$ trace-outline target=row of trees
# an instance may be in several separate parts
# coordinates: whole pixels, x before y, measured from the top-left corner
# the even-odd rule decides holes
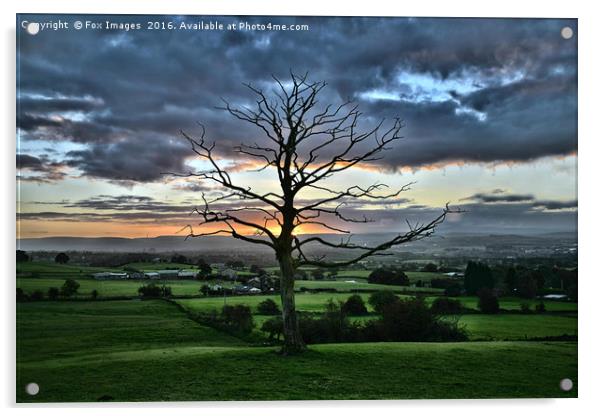
[[[466,268],[464,278],[464,287],[466,294],[477,295],[484,289],[493,290],[510,295],[531,299],[546,288],[553,288],[565,290],[571,299],[577,300],[577,270],[568,270],[560,268],[546,268],[542,267],[530,268],[519,266],[502,267],[492,268],[485,263],[469,261]]]
[[[80,285],[75,279],[66,279],[62,286],[60,288],[56,287],[50,287],[45,293],[40,290],[35,290],[29,294],[25,293],[22,288],[16,288],[16,299],[18,302],[29,301],[29,300],[33,301],[42,300],[46,298],[50,300],[57,300],[61,298],[69,298],[77,294],[80,287]],[[95,300],[98,296],[98,291],[94,289],[91,293],[91,297]]]

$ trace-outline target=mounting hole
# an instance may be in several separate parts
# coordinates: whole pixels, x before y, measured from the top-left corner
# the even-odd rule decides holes
[[[27,24],[26,29],[27,33],[31,35],[35,35],[39,33],[40,29],[40,27],[39,23],[33,22],[31,22]]]
[[[572,28],[568,26],[561,29],[561,36],[565,39],[571,39],[573,36],[573,30]]]
[[[38,384],[36,383],[30,383],[26,385],[25,389],[27,394],[34,396],[38,394],[40,389]]]
[[[573,386],[573,383],[571,379],[567,378],[560,380],[560,386],[561,390],[565,391],[569,392],[568,391],[572,390]]]

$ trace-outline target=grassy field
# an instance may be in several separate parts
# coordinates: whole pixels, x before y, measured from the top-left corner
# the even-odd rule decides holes
[[[577,380],[577,343],[563,342],[385,343],[313,345],[309,353],[296,357],[278,357],[273,347],[249,347],[239,340],[192,322],[174,305],[161,301],[110,301],[104,302],[43,302],[19,304],[17,325],[18,337],[17,387],[34,381],[41,386],[38,396],[27,396],[21,387],[17,389],[17,401],[96,401],[102,398],[118,401],[193,400],[357,399],[469,398],[479,397],[576,397],[578,389],[565,393],[558,388],[558,380],[567,377]]]
[[[573,316],[537,315],[500,314],[498,315],[465,315],[460,318],[460,324],[464,324],[469,332],[470,339],[475,340],[519,340],[527,338],[537,338],[553,336],[570,335],[577,335],[577,318]]]
[[[122,281],[100,280],[82,278],[76,279],[80,286],[78,292],[78,296],[89,297],[92,290],[97,290],[100,297],[123,296],[137,296],[139,287],[152,282],[147,280],[142,281],[128,280]],[[26,278],[17,278],[17,286],[23,289],[26,293],[30,293],[36,290],[41,290],[46,293],[49,287],[56,287],[60,288],[64,283],[64,279],[54,279],[46,278],[42,279]],[[159,285],[166,285],[171,287],[174,295],[200,295],[199,290],[202,283],[192,280],[158,280],[153,282]]]

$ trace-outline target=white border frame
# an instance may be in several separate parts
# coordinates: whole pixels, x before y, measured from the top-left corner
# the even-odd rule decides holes
[[[29,0],[2,3],[2,78],[5,94],[0,101],[2,122],[6,134],[2,151],[2,194],[7,202],[2,205],[3,246],[0,254],[5,273],[2,278],[4,340],[1,344],[4,373],[0,380],[1,404],[10,408],[8,414],[80,414],[84,407],[89,414],[100,415],[123,408],[133,415],[163,415],[168,408],[178,413],[198,413],[200,406],[214,414],[244,413],[248,415],[264,415],[268,412],[291,415],[324,414],[341,411],[358,416],[373,408],[384,414],[417,413],[455,415],[489,414],[506,416],[508,412],[543,413],[547,415],[590,414],[601,408],[599,386],[601,325],[597,319],[602,276],[596,275],[600,267],[598,248],[600,239],[600,218],[598,207],[602,206],[599,188],[601,147],[597,122],[601,85],[600,45],[596,41],[602,38],[600,16],[592,2],[559,1],[529,2],[522,0],[507,0],[494,3],[480,0],[426,1],[394,4],[391,0],[374,0],[358,3],[344,1],[305,0],[292,5],[277,1],[257,0],[253,1],[235,0],[224,1],[194,0],[147,1],[133,0],[91,0],[86,2]],[[579,196],[579,266],[581,271],[579,333],[579,399],[537,400],[479,400],[353,401],[253,402],[183,403],[15,405],[15,283],[13,279],[15,267],[15,138],[15,13],[100,13],[242,15],[300,15],[488,17],[561,17],[578,18],[579,76],[579,187],[582,191]]]

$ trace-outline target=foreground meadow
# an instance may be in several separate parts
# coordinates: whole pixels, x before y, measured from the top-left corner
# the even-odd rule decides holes
[[[553,342],[501,341],[450,343],[380,343],[311,345],[309,352],[300,356],[284,357],[277,355],[275,346],[261,346],[261,342],[249,342],[198,324],[187,317],[185,310],[167,301],[124,300],[114,301],[33,302],[17,304],[17,387],[34,381],[41,386],[38,396],[28,396],[21,387],[17,389],[17,402],[86,401],[235,400],[368,399],[551,397],[576,397],[578,391],[562,392],[558,387],[559,380],[566,377],[577,380],[577,342]],[[539,334],[555,335],[575,329],[568,316],[465,315],[468,328],[483,338],[493,326],[498,332],[492,339],[506,339],[511,332],[520,340],[521,329],[532,317],[531,328],[539,328]],[[203,300],[183,300],[179,302],[199,302]],[[487,318],[500,320],[487,322]]]

